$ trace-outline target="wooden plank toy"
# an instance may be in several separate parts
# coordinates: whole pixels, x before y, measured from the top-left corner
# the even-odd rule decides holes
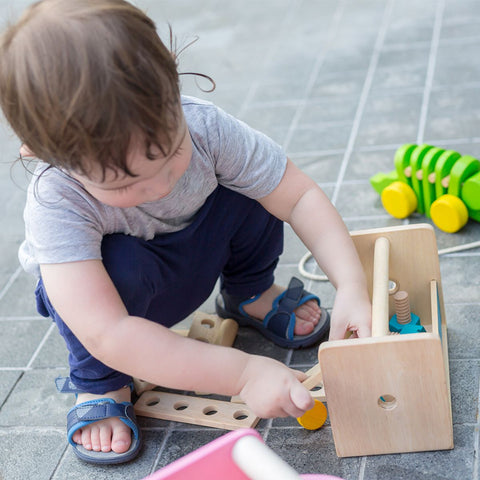
[[[235,404],[230,402],[192,396],[155,391],[148,391],[143,393],[135,405],[135,411],[137,415],[198,425],[214,427],[229,430],[254,427],[260,421],[246,405]]]
[[[319,360],[337,455],[341,457],[449,449],[453,448],[453,433],[449,378],[447,335],[443,298],[436,241],[433,229],[430,225],[411,225],[355,232],[352,236],[366,274],[372,299],[372,337],[324,342],[319,347]],[[395,313],[393,295],[400,290],[408,291],[411,308],[419,317],[426,332],[401,335],[390,335],[388,329],[389,318]]]

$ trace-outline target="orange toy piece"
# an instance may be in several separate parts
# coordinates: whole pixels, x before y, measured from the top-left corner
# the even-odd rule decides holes
[[[314,399],[315,404],[313,408],[309,410],[302,416],[297,418],[298,423],[306,429],[309,430],[316,430],[322,427],[326,420],[328,414],[327,409],[323,403],[316,399]]]

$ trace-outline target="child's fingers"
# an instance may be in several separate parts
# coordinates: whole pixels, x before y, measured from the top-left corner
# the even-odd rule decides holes
[[[292,412],[289,412],[290,416],[297,417],[302,415],[308,410],[314,407],[314,401],[308,390],[304,386],[299,383],[294,383],[290,389],[290,398],[293,405]]]
[[[336,322],[331,322],[330,328],[329,339],[330,340],[340,340],[345,338],[346,329],[344,325],[340,323]]]
[[[367,325],[360,325],[356,331],[358,338],[363,338],[370,337],[371,335],[371,327]]]
[[[302,382],[308,378],[308,377],[305,372],[299,371],[300,370],[290,369],[294,374],[299,381]]]

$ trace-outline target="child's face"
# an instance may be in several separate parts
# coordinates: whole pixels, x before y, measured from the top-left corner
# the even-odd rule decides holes
[[[90,174],[89,177],[71,172],[71,176],[78,180],[91,195],[104,204],[116,207],[125,208],[137,206],[144,203],[153,202],[168,195],[188,168],[192,154],[192,143],[186,122],[183,120],[179,129],[170,154],[166,157],[152,147],[152,154],[158,154],[158,158],[151,160],[146,158],[145,145],[138,137],[134,140],[127,156],[127,161],[130,171],[138,176],[132,177],[122,173],[116,175],[112,170],[107,170],[103,181],[101,172]]]

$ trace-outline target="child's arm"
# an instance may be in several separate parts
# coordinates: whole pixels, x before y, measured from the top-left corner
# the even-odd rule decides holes
[[[100,259],[62,264],[41,265],[41,273],[48,296],[54,308],[84,346],[93,356],[114,369],[159,385],[182,390],[205,390],[226,395],[240,395],[259,417],[299,416],[314,405],[308,391],[298,382],[306,377],[303,373],[292,370],[272,359],[247,354],[235,349],[209,345],[203,342],[185,338],[154,322],[138,317],[129,316]]]
[[[289,223],[300,238],[311,252],[319,265],[337,290],[332,316],[330,339],[343,339],[346,331],[352,331],[360,337],[371,336],[371,307],[368,294],[365,275],[352,240],[344,223],[336,210],[323,192],[316,183],[300,170],[289,159],[284,177],[276,189],[270,194],[258,201],[272,214]]]

